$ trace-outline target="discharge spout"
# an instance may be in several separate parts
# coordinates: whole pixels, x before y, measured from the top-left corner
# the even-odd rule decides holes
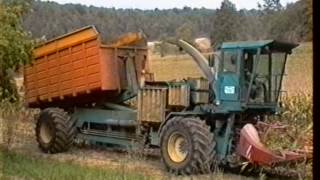
[[[204,75],[210,83],[212,83],[214,79],[214,74],[211,70],[208,64],[207,65],[207,60],[197,49],[187,42],[183,40],[179,39],[181,40],[173,41],[171,41],[169,42],[178,46],[188,53],[193,59],[199,67]]]

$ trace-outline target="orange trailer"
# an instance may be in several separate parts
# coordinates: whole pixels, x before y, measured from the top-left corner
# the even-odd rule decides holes
[[[113,98],[118,96],[124,91],[129,88],[127,76],[126,59],[131,56],[134,60],[134,68],[136,72],[137,80],[140,84],[141,74],[148,74],[147,52],[146,41],[140,34],[130,33],[126,35],[109,45],[104,45],[100,37],[98,32],[94,26],[88,26],[73,32],[46,42],[35,49],[34,54],[35,61],[32,65],[26,66],[24,72],[26,92],[26,102],[29,107],[46,107],[55,105],[60,106],[64,104],[70,105],[80,103],[88,103],[96,101],[96,99],[109,99],[111,102]]]

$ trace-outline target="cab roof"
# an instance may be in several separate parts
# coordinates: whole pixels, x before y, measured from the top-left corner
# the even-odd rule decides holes
[[[256,49],[260,48],[265,49],[267,46],[271,51],[276,52],[284,52],[291,53],[291,50],[299,45],[294,43],[283,42],[275,40],[261,40],[259,41],[245,41],[227,42],[223,43],[220,48],[223,49]]]

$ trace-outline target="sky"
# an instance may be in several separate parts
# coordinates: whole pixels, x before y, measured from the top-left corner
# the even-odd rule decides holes
[[[150,9],[154,9],[156,8],[161,9],[182,8],[186,6],[194,8],[200,8],[202,7],[210,9],[214,9],[219,8],[222,0],[41,0],[44,1],[53,1],[57,2],[61,4],[70,3],[77,4],[81,4],[90,6],[91,5],[99,7],[104,7],[127,8]],[[257,8],[257,3],[263,0],[229,0],[236,5],[237,9],[248,9]],[[298,0],[280,0],[282,5],[286,5],[288,3],[295,2]]]

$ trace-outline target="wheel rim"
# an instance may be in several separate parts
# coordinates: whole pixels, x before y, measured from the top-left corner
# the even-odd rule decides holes
[[[186,158],[188,154],[188,142],[184,135],[178,132],[171,134],[168,141],[168,147],[167,145],[168,154],[171,160],[177,163],[183,162]]]
[[[49,125],[49,123],[45,122],[43,122],[42,124],[41,122],[40,133],[39,132],[41,140],[45,143],[49,143],[52,140],[53,136],[53,132]]]

